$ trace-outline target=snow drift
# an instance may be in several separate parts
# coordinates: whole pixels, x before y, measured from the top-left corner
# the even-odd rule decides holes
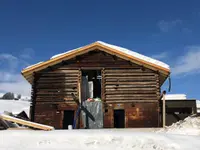
[[[156,132],[161,133],[169,133],[176,134],[193,135],[200,135],[200,115],[192,115],[194,116],[190,116],[186,118],[185,119],[173,124],[170,126],[164,128]]]

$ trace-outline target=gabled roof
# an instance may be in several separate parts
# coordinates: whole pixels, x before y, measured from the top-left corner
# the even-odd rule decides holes
[[[167,76],[170,74],[170,69],[169,65],[155,59],[142,55],[138,53],[125,48],[109,44],[101,41],[97,41],[88,45],[78,48],[68,51],[64,53],[59,54],[52,57],[48,60],[44,62],[40,62],[34,65],[32,65],[22,70],[22,74],[31,84],[32,75],[33,73],[44,69],[50,66],[54,65],[63,61],[63,60],[67,60],[79,55],[81,55],[90,51],[97,49],[104,51],[110,54],[115,55],[121,58],[132,62],[137,64],[142,65],[150,69],[158,71]]]

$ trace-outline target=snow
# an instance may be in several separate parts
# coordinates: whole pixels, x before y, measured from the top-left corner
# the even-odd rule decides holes
[[[29,112],[30,102],[26,101],[18,100],[6,100],[0,99],[0,113],[3,113],[5,111],[12,112],[13,114],[17,114],[23,111],[25,111],[28,116],[29,114]]]
[[[51,57],[50,59],[53,59],[62,55],[75,51],[83,47],[80,47],[75,49],[69,50],[68,51],[63,53],[57,54]]]
[[[130,55],[137,58],[151,63],[162,67],[168,69],[170,69],[169,65],[165,64],[165,63],[149,57],[143,55],[128,49],[114,45],[109,44],[101,41],[96,41],[101,44],[109,47],[124,53],[128,55]]]
[[[200,100],[196,100],[197,113],[200,113]]]
[[[0,98],[2,98],[5,93],[0,93]]]
[[[170,126],[164,128],[156,132],[163,133],[169,133],[176,134],[193,135],[199,135],[200,137],[200,116],[196,116],[194,115],[195,116],[190,116],[186,118],[185,119],[175,123]]]
[[[89,129],[71,130],[59,130],[47,131],[25,130],[8,130],[0,131],[0,149],[3,150],[42,150],[50,149],[63,150],[103,150],[101,149],[108,150],[112,149],[115,150],[127,150],[131,149],[138,150],[188,150],[192,149],[195,150],[199,150],[200,146],[200,116],[189,116],[184,121],[180,121],[168,127],[162,129],[158,128],[151,128],[121,129],[107,129],[93,130]]]
[[[43,63],[43,61],[41,61],[37,63],[26,67],[25,69],[27,69],[39,64]]]
[[[166,94],[165,96],[165,100],[186,100],[187,99],[185,94]]]
[[[156,60],[154,59],[143,55],[128,49],[114,45],[109,44],[101,41],[97,41],[97,43],[98,43],[111,48],[126,54],[137,58],[141,60],[143,60],[147,62],[149,62],[156,65],[160,66],[167,69],[170,69],[169,65],[165,64],[165,63],[158,60]],[[51,59],[53,59],[60,56],[65,54],[70,53],[77,50],[81,48],[82,47],[74,49],[73,49],[64,53],[58,54],[51,57]]]
[[[138,132],[131,129],[115,130],[105,129],[100,130],[65,130],[43,131],[28,131],[10,130],[0,131],[1,134],[0,139],[0,149],[3,150],[47,150],[80,150],[112,150],[110,149],[117,150],[127,150],[131,149],[138,150],[190,150],[191,148],[194,150],[199,150],[200,144],[200,136],[189,136],[158,133],[148,132]]]

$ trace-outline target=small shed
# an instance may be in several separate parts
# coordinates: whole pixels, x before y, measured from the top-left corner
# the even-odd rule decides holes
[[[62,53],[55,56],[44,62],[38,63],[22,70],[22,74],[25,78],[32,86],[32,103],[30,111],[31,120],[36,122],[53,126],[58,129],[65,129],[69,125],[74,123],[76,112],[79,108],[72,95],[75,95],[79,100],[80,104],[89,99],[99,99],[102,103],[102,109],[99,110],[103,112],[103,128],[118,128],[141,127],[160,127],[160,111],[159,106],[160,88],[164,82],[168,77],[170,73],[170,69],[168,65],[162,62],[140,54],[131,50],[99,41],[98,41],[91,44]],[[83,119],[80,114],[78,120],[76,123],[78,128],[83,128]]]

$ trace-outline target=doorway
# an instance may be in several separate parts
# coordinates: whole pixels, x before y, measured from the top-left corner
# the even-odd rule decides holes
[[[125,115],[124,110],[114,110],[114,128],[124,128],[125,126]]]
[[[101,70],[82,70],[82,82],[81,86],[82,84],[81,91],[81,97],[82,101],[84,101],[88,99],[89,98],[101,98]]]
[[[64,111],[63,124],[63,129],[68,129],[68,125],[73,125],[74,119],[74,110],[66,110]]]

